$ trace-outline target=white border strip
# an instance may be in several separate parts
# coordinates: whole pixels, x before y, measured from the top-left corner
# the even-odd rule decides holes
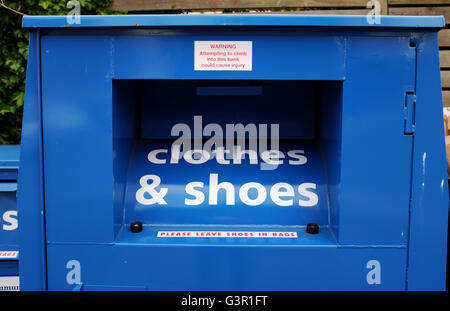
[[[297,232],[293,232],[255,231],[158,231],[157,237],[164,238],[298,238]]]

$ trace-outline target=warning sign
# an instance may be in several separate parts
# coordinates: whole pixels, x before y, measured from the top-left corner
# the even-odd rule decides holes
[[[247,238],[297,238],[297,232],[268,232],[246,231],[158,231],[157,237],[184,238],[182,237],[197,238]]]
[[[19,252],[17,251],[0,251],[0,259],[17,259],[18,257]]]
[[[197,71],[252,71],[252,41],[194,41],[194,69]]]

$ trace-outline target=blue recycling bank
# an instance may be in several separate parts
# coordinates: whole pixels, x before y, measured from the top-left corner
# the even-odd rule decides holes
[[[4,277],[18,276],[19,241],[18,218],[18,214],[16,198],[20,150],[20,146],[10,145],[0,145],[0,291],[2,287],[1,278]]]
[[[20,281],[22,290],[445,290],[448,199],[437,32],[445,25],[442,17],[383,17],[379,20],[364,16],[227,15],[132,15],[126,16],[27,16],[22,20],[30,35],[19,179]]]

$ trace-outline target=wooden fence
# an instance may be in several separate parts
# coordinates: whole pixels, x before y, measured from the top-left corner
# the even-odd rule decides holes
[[[312,14],[344,14],[357,15],[366,14],[371,10],[367,8],[368,0],[203,0],[115,0],[112,5],[112,9],[117,10],[123,10],[133,12],[161,12],[168,13],[172,12],[185,13],[220,12],[231,13],[236,12],[259,13],[269,13]],[[450,0],[379,0],[381,7],[381,14],[386,15],[445,15],[447,27],[439,33],[440,57],[442,84],[444,104],[445,107],[450,107]]]
[[[368,0],[115,0],[112,6],[113,10],[140,11],[171,11],[175,10],[186,11],[211,11],[227,9],[228,11],[250,11],[250,13],[257,12],[295,13],[306,14],[368,14],[367,4]],[[388,0],[379,0],[381,6],[382,14],[387,14],[388,6]]]

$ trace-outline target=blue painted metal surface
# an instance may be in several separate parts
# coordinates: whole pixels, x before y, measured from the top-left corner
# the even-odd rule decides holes
[[[185,115],[196,116],[202,116],[203,127],[210,123],[219,124],[224,130],[227,124],[241,123],[246,124],[280,124],[279,137],[285,139],[313,139],[315,135],[314,104],[314,85],[312,81],[308,83],[299,83],[295,81],[252,81],[253,86],[238,86],[248,84],[248,81],[239,81],[233,80],[229,81],[193,80],[188,81],[174,80],[170,81],[154,80],[143,81],[143,97],[142,114],[141,118],[142,126],[141,134],[143,138],[156,139],[170,139],[172,126],[179,123],[184,123],[194,129],[194,118],[187,119]],[[237,94],[236,90],[247,91],[259,87],[261,94],[255,92],[254,96]],[[278,103],[278,109],[271,109],[270,113],[259,106],[269,107],[273,103],[279,101],[281,92],[284,100]],[[235,113],[224,113],[223,109],[217,109],[217,107],[226,107]],[[165,115],[165,122],[161,124],[158,120],[161,115]],[[203,93],[198,95],[199,89],[205,92],[215,92],[207,96]],[[171,114],[167,114],[167,106],[172,108]],[[179,93],[184,93],[182,102]],[[234,91],[235,95],[223,95],[222,93],[233,94]],[[302,94],[300,101],[298,94]],[[159,58],[158,54],[155,58]],[[299,109],[302,113],[298,113]]]
[[[382,17],[381,25],[368,25],[365,17],[238,16],[83,16],[78,29],[65,27],[65,17],[25,17],[22,24],[31,30],[22,148],[19,199],[21,214],[21,289],[80,290],[114,289],[179,290],[387,290],[444,289],[448,199],[443,139],[438,57],[437,30],[444,25],[442,17]],[[263,170],[245,158],[241,164],[220,164],[214,159],[194,165],[182,158],[178,164],[169,163],[173,140],[171,128],[179,122],[193,127],[194,116],[201,116],[204,124],[280,124],[280,151],[303,150],[308,162],[296,167],[285,162],[273,170]],[[252,71],[194,71],[194,41],[252,41]],[[159,231],[269,232],[296,232],[297,238],[157,237]],[[309,201],[297,189],[301,183],[314,183],[318,201],[311,206],[296,204],[281,206],[276,203],[270,188],[281,181],[293,187],[295,193],[282,196],[282,200]],[[168,188],[164,203],[148,204],[149,191],[138,200],[141,178],[150,174],[162,179],[156,190]],[[234,203],[229,205],[223,189],[218,192],[217,203],[210,201],[212,176],[217,173],[219,182],[230,182],[234,190]],[[239,190],[248,182],[260,183],[266,199],[252,207]],[[305,224],[315,221],[322,226],[319,235],[305,235]],[[136,234],[129,231],[130,222],[143,221],[145,230]],[[196,195],[186,193],[189,182],[203,182]],[[404,114],[409,99],[415,94],[416,113]],[[150,151],[165,149],[154,156],[167,163],[152,163]],[[254,189],[247,191],[251,200],[259,195]]]
[[[30,33],[26,81],[24,110],[21,141],[21,152],[20,159],[21,169],[19,173],[18,198],[18,205],[21,210],[19,221],[21,225],[19,229],[20,251],[21,259],[19,263],[21,290],[47,290],[46,263],[46,246],[44,216],[44,205],[43,170],[41,102],[40,53],[40,34],[37,30]]]
[[[448,208],[448,181],[446,172],[445,149],[441,147],[446,144],[442,135],[443,127],[442,122],[431,123],[430,120],[442,120],[441,107],[442,99],[440,94],[441,84],[439,77],[439,52],[434,48],[438,43],[438,38],[436,34],[421,34],[414,39],[417,43],[417,79],[415,87],[417,97],[412,171],[411,188],[410,228],[408,268],[408,290],[442,290],[445,286],[446,271],[445,266],[447,253],[445,247],[447,243]]]
[[[19,252],[18,227],[18,212],[16,199],[17,187],[17,178],[19,167],[19,163],[20,147],[15,145],[1,145],[0,148],[0,276],[11,276],[18,275],[18,256],[15,252]]]
[[[400,28],[404,27],[411,28],[441,28],[445,26],[445,21],[443,17],[412,16],[411,17],[381,16],[380,24],[368,24],[366,15],[355,15],[351,16],[333,15],[326,16],[304,15],[302,16],[293,14],[279,15],[259,15],[255,14],[249,15],[242,14],[210,15],[125,15],[103,16],[81,16],[81,24],[68,24],[66,16],[25,16],[23,20],[23,27],[30,28],[77,27],[102,27],[171,26],[209,26],[213,25],[228,26],[313,26],[336,27],[361,27],[374,28],[389,27]]]
[[[0,181],[17,181],[18,175],[19,162],[20,152],[20,147],[16,145],[0,145]]]
[[[328,222],[328,215],[327,184],[323,170],[319,152],[313,143],[284,143],[280,146],[280,150],[287,158],[273,170],[261,170],[261,159],[254,158],[251,163],[248,155],[241,160],[241,164],[233,164],[235,160],[227,160],[230,164],[219,164],[216,159],[210,159],[206,164],[189,164],[184,158],[174,163],[170,163],[170,143],[164,142],[150,142],[144,141],[137,144],[133,157],[131,158],[127,180],[127,192],[125,198],[125,223],[129,224],[135,220],[139,220],[147,224],[157,225],[178,224],[229,225],[265,225],[304,226],[309,222],[314,222],[326,226]],[[160,187],[169,189],[165,199],[168,205],[154,206],[143,205],[135,199],[136,193],[141,187],[139,183],[140,177],[147,174],[153,174],[162,178]],[[266,198],[258,206],[249,205],[245,197],[239,194],[240,187],[249,182],[257,182],[265,186]],[[195,195],[186,195],[184,186],[191,182],[201,182],[205,186],[196,188],[205,195],[205,199],[200,203],[189,202],[189,207],[185,200],[195,200]],[[311,191],[321,198],[317,204],[307,206],[309,199],[302,196],[298,191],[298,187],[305,183],[313,183],[315,187]],[[293,195],[282,198],[282,202],[270,194],[272,187],[278,183],[290,184],[293,190]],[[153,164],[147,158],[147,153],[159,149],[164,149],[169,151],[166,156],[167,164]],[[307,162],[301,165],[290,165],[289,162],[299,162],[298,157],[289,159],[288,153],[292,151],[298,151],[296,155],[301,155]],[[228,190],[212,190],[212,184],[217,184],[222,183],[230,183],[234,186]],[[257,189],[251,189],[248,194],[250,198],[257,198]],[[284,206],[284,201],[292,200],[292,204]],[[212,200],[217,195],[217,204]],[[160,154],[158,158],[165,158],[164,154]],[[233,199],[227,198],[227,194],[232,195]],[[302,199],[302,206],[297,202]]]

